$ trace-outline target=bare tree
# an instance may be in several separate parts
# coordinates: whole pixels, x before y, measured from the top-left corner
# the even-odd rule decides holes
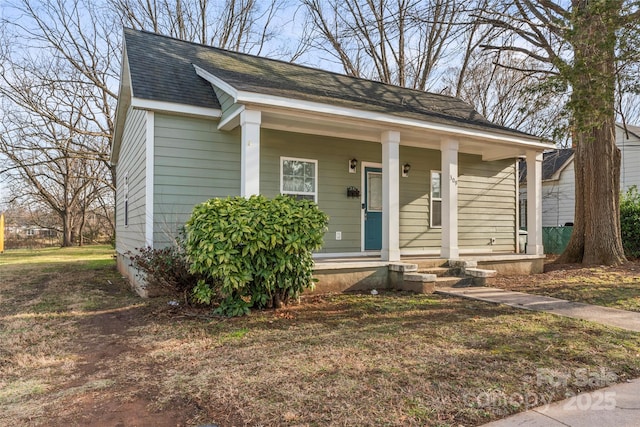
[[[627,63],[619,64],[617,77],[616,110],[618,116],[623,124],[640,125],[640,62],[636,63]]]
[[[109,163],[110,142],[114,131],[113,121],[122,50],[121,45],[121,24],[231,49],[259,53],[273,35],[271,23],[284,0],[265,2],[254,0],[227,0],[221,3],[202,0],[113,0],[104,5],[87,0],[12,0],[3,11],[0,30],[0,101],[6,114],[1,117],[2,141],[0,148],[0,174],[12,184],[14,198],[33,198],[33,204],[46,204],[60,216],[65,245],[71,244],[75,235],[82,236],[87,212],[98,213],[103,221],[113,227],[113,208],[115,184],[115,170]]]
[[[417,89],[424,90],[428,88],[433,71],[444,57],[452,52],[448,49],[462,29],[457,24],[463,9],[464,1],[438,0],[419,2],[408,0],[355,0],[351,1],[329,0],[301,0],[307,11],[309,23],[312,29],[307,40],[310,48],[329,55],[340,64],[346,74]]]
[[[83,147],[88,145],[87,136],[77,135],[65,128],[48,121],[31,120],[29,116],[19,113],[9,113],[8,121],[3,120],[3,128],[0,134],[0,149],[4,154],[6,159],[0,173],[10,174],[9,183],[13,190],[13,198],[21,199],[31,206],[39,206],[40,211],[52,210],[59,216],[61,226],[59,230],[63,233],[63,246],[71,246],[74,240],[73,232],[77,227],[78,222],[83,220],[81,201],[88,196],[87,191],[96,180],[94,176],[86,176],[87,168],[96,161],[83,155]],[[13,123],[13,127],[7,127],[7,123]]]
[[[485,48],[498,51],[508,51],[528,56],[539,64],[538,70],[547,71],[549,86],[555,89],[565,89],[569,95],[568,107],[572,114],[573,142],[575,146],[575,212],[574,231],[566,250],[560,258],[560,262],[577,262],[615,265],[625,261],[621,240],[619,217],[620,152],[615,143],[615,95],[617,74],[620,70],[616,65],[623,61],[629,64],[638,62],[638,25],[640,14],[637,2],[624,0],[606,1],[573,0],[569,3],[546,0],[512,0],[506,9],[493,9],[481,15],[482,21],[517,37],[517,42],[505,45],[487,44]]]
[[[285,5],[285,0],[225,0],[217,3],[205,0],[108,0],[118,14],[123,25],[136,29],[146,30],[184,40],[196,42],[236,51],[260,54],[266,45],[276,34],[276,28],[272,24],[274,17]]]
[[[566,145],[568,134],[567,112],[561,96],[544,90],[544,74],[534,70],[535,65],[526,57],[508,52],[487,53],[479,50],[469,56],[460,67],[453,68],[449,74],[444,77],[444,81],[456,89],[456,96],[468,102],[487,119],[499,125],[538,135],[554,141],[560,145]],[[464,79],[460,78],[464,73]],[[460,69],[466,67],[465,71]]]
[[[77,203],[83,191],[99,182],[103,192],[115,189],[115,175],[108,158],[110,138],[113,132],[112,114],[117,94],[112,89],[116,84],[119,71],[119,32],[92,2],[77,0],[18,0],[9,6],[10,15],[19,19],[4,18],[2,40],[2,58],[0,82],[0,95],[5,113],[2,119],[3,134],[0,150],[5,156],[5,163],[1,170],[8,174],[10,180],[21,183],[13,197],[34,197],[34,203],[45,203],[60,216],[63,233],[63,245],[70,245],[73,241],[72,232],[79,212]]]

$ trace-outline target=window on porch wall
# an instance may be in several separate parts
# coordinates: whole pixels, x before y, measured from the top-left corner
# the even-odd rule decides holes
[[[521,229],[526,229],[527,227],[527,199],[520,199],[519,201],[519,205],[520,211],[519,213],[520,223],[519,225]]]
[[[441,171],[431,171],[430,188],[430,228],[440,228],[442,225],[442,203],[441,180]]]
[[[317,160],[281,157],[281,171],[280,176],[281,194],[289,195],[298,199],[305,199],[317,202]]]

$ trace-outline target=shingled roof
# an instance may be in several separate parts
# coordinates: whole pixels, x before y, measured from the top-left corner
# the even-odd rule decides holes
[[[627,131],[634,136],[638,138],[640,138],[640,126],[629,125],[629,124],[624,125],[620,123],[615,124],[624,131],[625,130]]]
[[[228,51],[208,46],[183,41],[144,31],[125,29],[124,34],[133,96],[137,98],[190,105],[199,107],[220,108],[220,104],[210,84],[196,74],[193,64],[222,80],[237,90],[339,106],[473,129],[495,132],[520,137],[535,137],[518,131],[492,124],[462,100],[453,97],[404,88],[271,59]]]
[[[570,148],[568,149],[561,149],[550,151],[543,153],[542,172],[542,179],[543,181],[551,179],[558,171],[565,167],[566,163],[573,157],[574,150]],[[520,177],[519,179],[521,183],[526,181],[527,172],[526,161],[521,160],[519,164]]]

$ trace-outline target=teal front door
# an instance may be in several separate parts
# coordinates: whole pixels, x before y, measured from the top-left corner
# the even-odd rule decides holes
[[[365,181],[364,193],[365,195],[364,206],[364,250],[381,250],[382,244],[382,169],[378,167],[364,167]]]

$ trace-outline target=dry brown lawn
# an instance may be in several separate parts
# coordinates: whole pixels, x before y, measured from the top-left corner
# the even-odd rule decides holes
[[[571,394],[640,376],[640,334],[550,315],[434,295],[383,293],[379,295],[333,295],[305,297],[300,304],[283,310],[255,312],[241,319],[214,318],[208,309],[168,305],[168,299],[143,300],[133,295],[116,271],[109,247],[6,252],[0,256],[0,425],[93,426],[177,426],[215,424],[222,426],[439,426],[477,425]]]
[[[497,277],[492,285],[500,288],[555,297],[568,300],[640,312],[640,260],[631,261],[621,266],[610,267],[606,266],[585,266],[573,264],[555,264],[553,255],[545,267],[545,273],[529,276]]]

